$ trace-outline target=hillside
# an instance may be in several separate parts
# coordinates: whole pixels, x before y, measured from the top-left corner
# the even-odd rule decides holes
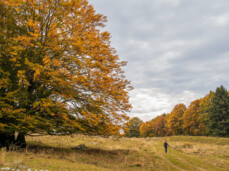
[[[206,170],[210,171],[219,170],[229,171],[229,138],[197,137],[180,136],[161,138],[110,138],[94,137],[79,135],[73,136],[46,136],[26,137],[29,147],[24,151],[13,151],[7,152],[1,149],[0,162],[1,170],[11,169],[30,170],[96,170],[170,170],[174,171],[179,170]],[[163,144],[164,140],[167,140],[170,146],[167,154],[164,153]],[[70,149],[80,144],[85,144],[87,148],[85,149]]]

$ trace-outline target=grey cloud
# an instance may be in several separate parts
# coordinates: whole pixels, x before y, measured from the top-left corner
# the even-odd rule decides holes
[[[144,118],[157,115],[161,112],[171,110],[172,105],[176,104],[183,101],[186,103],[203,96],[218,86],[222,84],[228,87],[229,83],[227,76],[229,72],[229,50],[228,46],[229,42],[229,14],[228,9],[229,5],[229,1],[225,0],[194,0],[190,1],[178,0],[101,0],[91,0],[90,2],[94,5],[96,10],[108,17],[107,30],[112,34],[112,44],[116,49],[121,59],[128,61],[128,65],[124,69],[128,79],[132,81],[132,84],[135,88],[134,93],[130,93],[131,101],[134,107],[132,115],[140,114]],[[148,104],[148,101],[155,104],[145,106],[144,103]],[[187,96],[184,92],[189,92]],[[156,89],[158,93],[153,92]]]

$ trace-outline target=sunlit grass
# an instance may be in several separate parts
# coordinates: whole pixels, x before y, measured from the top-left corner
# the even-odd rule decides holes
[[[37,169],[50,170],[173,170],[222,170],[229,171],[229,139],[225,138],[199,137],[189,137],[181,136],[161,138],[107,138],[92,136],[74,135],[76,136],[44,136],[26,137],[28,148],[23,151],[14,151],[6,152],[5,150],[1,150],[0,155],[0,167],[7,167],[21,170],[30,168],[33,170]],[[166,138],[170,146],[167,154],[165,154],[163,147],[163,143]],[[80,144],[85,144],[88,149],[80,150],[70,149]]]

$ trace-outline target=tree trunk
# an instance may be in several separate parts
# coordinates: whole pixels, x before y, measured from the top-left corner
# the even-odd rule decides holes
[[[15,139],[14,134],[4,133],[6,132],[1,132],[0,135],[0,148],[6,147],[7,151],[9,151],[10,147],[10,145],[15,143]]]
[[[6,147],[7,136],[6,133],[2,133],[1,131],[0,136],[0,148],[5,147]]]
[[[21,148],[26,148],[25,134],[21,133],[18,133],[17,140],[16,138],[16,143],[15,144]]]

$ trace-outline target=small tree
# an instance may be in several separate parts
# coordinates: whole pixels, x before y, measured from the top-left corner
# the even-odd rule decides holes
[[[149,122],[144,122],[140,127],[140,136],[143,137],[149,137],[153,136],[155,131],[154,130],[154,126],[152,121],[147,121]]]
[[[183,119],[183,125],[184,133],[187,135],[201,135],[200,126],[201,122],[200,111],[200,101],[199,99],[192,101],[188,109],[184,112]]]
[[[175,106],[172,111],[169,115],[168,117],[167,124],[173,135],[182,135],[184,133],[183,128],[183,115],[186,110],[186,106],[183,104],[179,104]]]
[[[209,113],[212,107],[212,99],[214,96],[214,92],[212,91],[210,91],[209,94],[208,94],[204,97],[200,99],[200,123],[199,127],[201,135],[209,135],[210,132],[209,127]]]
[[[140,135],[140,126],[142,125],[143,121],[137,117],[133,117],[135,118],[131,118],[128,123],[128,128],[129,130],[126,134],[127,137],[139,137]]]
[[[155,136],[165,136],[167,134],[168,128],[166,126],[166,119],[167,115],[165,114],[163,114],[159,116],[154,119],[154,124],[153,124],[154,126]]]

